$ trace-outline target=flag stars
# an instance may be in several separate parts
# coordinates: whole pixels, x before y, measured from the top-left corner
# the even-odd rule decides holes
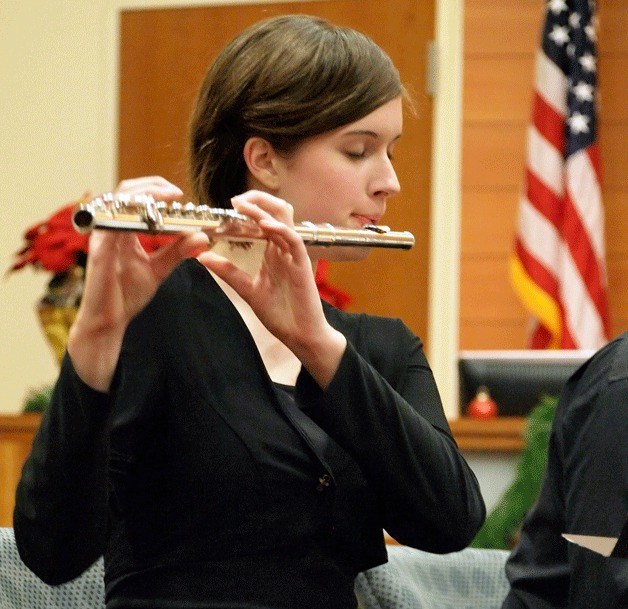
[[[593,99],[594,90],[593,86],[582,81],[579,81],[572,89],[574,94],[578,100],[582,102],[586,101],[590,102],[594,100]]]
[[[578,60],[584,71],[592,73],[596,71],[596,58],[590,53],[586,53]]]
[[[552,31],[547,36],[552,40],[559,46],[563,46],[564,44],[568,43],[570,39],[569,34],[569,30],[567,26],[562,26],[554,25]]]
[[[591,24],[587,24],[584,28],[585,33],[588,39],[592,42],[596,42],[597,39],[595,26]]]
[[[565,0],[549,0],[547,4],[547,8],[555,15],[559,15],[563,10],[567,10],[567,5]]]
[[[568,21],[569,21],[569,25],[574,29],[578,28],[580,26],[581,16],[579,13],[575,12],[570,14]]]
[[[590,131],[589,126],[589,122],[590,118],[582,113],[576,111],[566,120],[572,133],[576,134],[583,133],[587,133]]]

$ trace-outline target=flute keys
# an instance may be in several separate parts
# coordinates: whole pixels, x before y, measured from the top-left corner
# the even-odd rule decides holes
[[[144,206],[145,220],[148,226],[151,231],[155,231],[162,230],[164,225],[163,218],[159,210],[156,202],[151,198],[151,200],[146,201]]]
[[[211,218],[211,208],[207,205],[202,204],[197,206],[196,210],[197,216],[200,219],[207,219]]]

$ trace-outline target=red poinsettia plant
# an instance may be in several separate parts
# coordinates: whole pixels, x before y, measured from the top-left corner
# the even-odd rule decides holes
[[[79,233],[73,229],[71,222],[73,204],[69,204],[61,209],[48,219],[28,228],[24,235],[25,244],[21,250],[16,253],[16,260],[12,266],[11,271],[18,270],[29,265],[49,271],[55,274],[65,272],[77,263],[79,253],[86,253],[87,249],[88,237]]]
[[[65,204],[49,218],[28,228],[24,235],[25,244],[15,255],[15,260],[8,272],[20,270],[28,265],[51,272],[53,276],[49,286],[49,294],[45,298],[54,300],[53,294],[69,283],[78,283],[67,280],[78,275],[82,288],[82,275],[87,258],[89,236],[75,231],[72,222],[72,215],[77,205],[91,200],[92,194],[87,192],[78,200]],[[328,267],[327,261],[319,261],[316,273],[316,282],[321,298],[344,310],[350,301],[349,294],[331,285],[327,279]],[[173,236],[138,234],[139,239],[145,250],[149,253],[173,241]],[[67,303],[67,289],[64,298],[67,304],[77,305],[80,298],[80,289],[72,289],[76,303]]]

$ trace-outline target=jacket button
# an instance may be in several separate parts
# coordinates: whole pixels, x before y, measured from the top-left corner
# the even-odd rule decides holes
[[[331,478],[328,474],[324,474],[318,478],[318,483],[319,483],[316,488],[317,492],[322,492],[331,485]]]

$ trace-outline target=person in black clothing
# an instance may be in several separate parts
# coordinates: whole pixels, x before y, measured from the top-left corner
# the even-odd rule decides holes
[[[628,559],[615,557],[607,558],[593,551],[569,542],[562,537],[563,533],[608,537],[618,537],[628,517],[628,331],[600,350],[571,377],[561,395],[554,419],[550,440],[547,469],[538,499],[525,520],[520,540],[508,560],[505,570],[512,588],[503,604],[503,609],[625,609],[628,605]]]
[[[345,313],[320,302],[313,275],[319,251],[307,248],[294,229],[295,220],[358,228],[378,222],[399,186],[390,158],[402,130],[403,87],[389,57],[363,34],[308,16],[281,16],[254,25],[228,44],[206,75],[191,122],[191,180],[198,203],[233,208],[256,221],[268,242],[257,265],[235,265],[231,249],[206,251],[207,237],[189,234],[149,256],[140,248],[136,235],[95,230],[90,242],[85,289],[49,410],[44,417],[18,487],[13,527],[22,560],[45,581],[55,584],[74,578],[104,553],[107,608],[355,609],[353,582],[358,572],[386,562],[383,528],[402,543],[433,552],[450,552],[467,546],[486,514],[477,481],[453,441],[420,340],[399,320]],[[122,181],[117,191],[126,195],[142,193],[169,201],[183,193],[160,177]],[[367,248],[325,248],[324,258],[360,260]]]

